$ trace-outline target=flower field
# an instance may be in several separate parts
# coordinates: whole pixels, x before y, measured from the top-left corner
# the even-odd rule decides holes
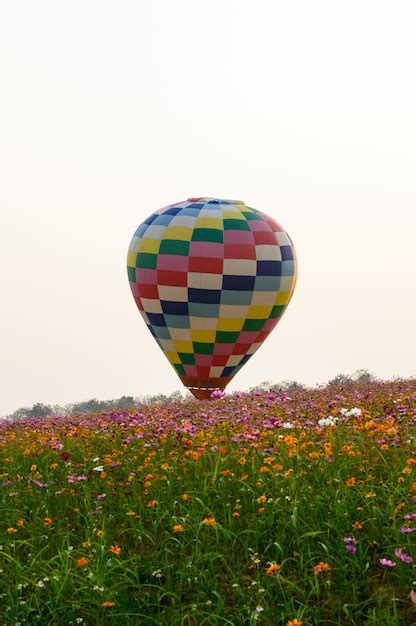
[[[416,481],[415,476],[416,380],[399,380],[276,393],[237,394],[203,402],[194,401],[89,415],[2,422],[0,428],[1,517],[0,522],[0,625],[114,624],[229,625],[395,624],[406,625],[416,623],[416,541]]]

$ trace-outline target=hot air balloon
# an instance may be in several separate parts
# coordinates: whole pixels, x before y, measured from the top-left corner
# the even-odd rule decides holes
[[[186,387],[199,399],[209,398],[215,389],[222,390],[258,349],[279,321],[292,296],[296,280],[297,265],[295,251],[290,237],[276,221],[260,211],[247,206],[242,201],[205,198],[194,198],[164,207],[151,215],[139,226],[132,239],[128,253],[128,276],[133,297],[149,330]]]

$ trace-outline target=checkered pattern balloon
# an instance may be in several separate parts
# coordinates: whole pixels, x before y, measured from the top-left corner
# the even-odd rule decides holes
[[[186,201],[171,205],[154,213],[141,224],[132,238],[128,253],[128,275],[134,299],[149,330],[186,387],[198,398],[207,398],[216,387],[222,390],[257,350],[279,321],[291,298],[295,286],[297,265],[295,252],[291,239],[278,223],[260,211],[246,206],[243,202],[210,198],[191,198]]]

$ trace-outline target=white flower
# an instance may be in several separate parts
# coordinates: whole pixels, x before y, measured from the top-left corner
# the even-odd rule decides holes
[[[357,417],[361,416],[362,412],[360,408],[355,407],[355,408],[350,409],[350,410],[343,408],[340,409],[340,413],[345,417]]]
[[[326,417],[328,418],[322,418],[318,421],[318,425],[321,426],[330,426],[334,425],[338,422],[338,418],[330,416]]]
[[[284,422],[282,425],[283,428],[287,429],[291,429],[295,427],[291,422]]]
[[[104,467],[101,465],[95,467],[94,466],[93,471],[99,472],[103,472],[104,471]]]

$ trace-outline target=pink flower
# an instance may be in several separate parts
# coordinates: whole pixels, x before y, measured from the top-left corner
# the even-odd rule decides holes
[[[346,551],[351,554],[355,554],[357,550],[356,544],[358,544],[358,542],[356,538],[352,536],[348,536],[343,538],[343,539],[345,546]]]
[[[413,558],[409,555],[404,552],[401,548],[396,548],[395,550],[395,554],[397,558],[398,558],[403,562],[409,564],[413,562]]]
[[[81,476],[74,475],[70,475],[72,476],[68,476],[67,481],[72,484],[78,482],[87,480],[87,476],[79,475]]]
[[[382,558],[384,559],[380,559],[379,562],[382,566],[390,568],[393,568],[397,566],[396,562],[392,561],[393,560]]]
[[[215,389],[211,394],[210,396],[212,399],[216,399],[221,398],[225,396],[225,393],[219,389]]]
[[[356,546],[355,546],[352,544],[347,544],[346,543],[345,548],[348,553],[355,554],[357,550]]]
[[[404,526],[400,528],[400,532],[405,533],[411,533],[415,531],[416,531],[416,528],[412,527],[411,527]]]

